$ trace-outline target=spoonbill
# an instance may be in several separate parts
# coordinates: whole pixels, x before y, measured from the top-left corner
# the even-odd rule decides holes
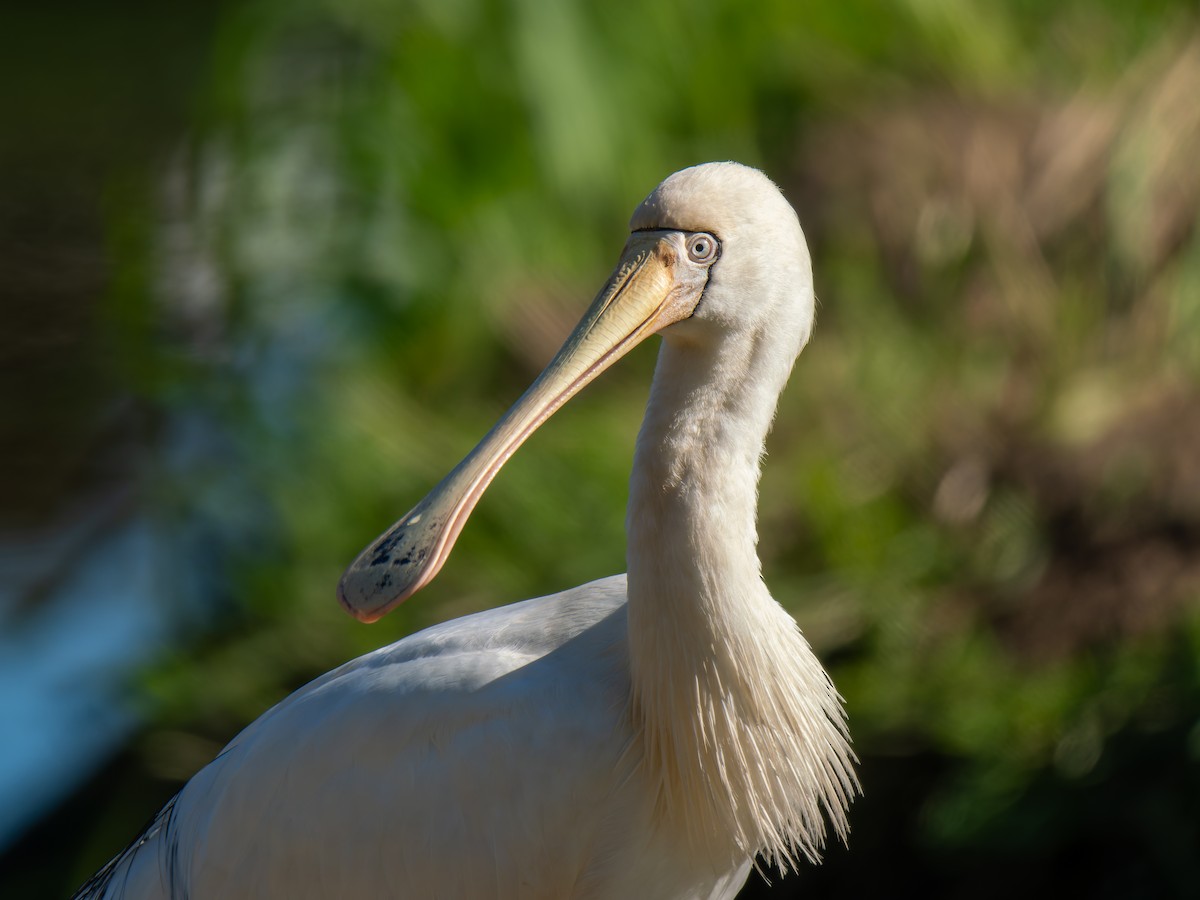
[[[788,869],[818,858],[828,826],[845,841],[848,804],[859,789],[840,697],[791,616],[771,597],[761,578],[755,527],[759,465],[780,392],[813,327],[814,297],[808,250],[796,214],[775,185],[758,170],[729,162],[699,165],[670,175],[634,210],[628,242],[611,277],[550,365],[475,449],[417,506],[365,550],[343,575],[338,595],[352,615],[373,622],[432,580],[476,503],[503,463],[557,408],[644,337],[659,331],[663,338],[646,415],[637,440],[627,516],[627,573],[437,625],[336,668],[282,701],[245,729],[171,800],[139,838],[82,887],[77,896],[140,898],[733,898],[758,854]]]

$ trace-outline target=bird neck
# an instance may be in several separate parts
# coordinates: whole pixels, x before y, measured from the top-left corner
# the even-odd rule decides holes
[[[846,831],[845,808],[857,786],[839,696],[791,617],[772,599],[762,581],[757,553],[756,509],[759,463],[778,397],[789,368],[760,357],[761,341],[729,341],[724,345],[664,340],[644,424],[638,438],[627,525],[629,636],[633,713],[642,737],[645,767],[657,789],[656,812],[664,826],[684,835],[692,849],[706,858],[739,861],[760,852],[787,867],[801,854],[815,859],[825,838],[823,809],[840,836]]]

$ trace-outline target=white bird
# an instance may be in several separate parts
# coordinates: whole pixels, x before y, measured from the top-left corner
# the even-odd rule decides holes
[[[562,403],[644,337],[661,330],[663,339],[646,416],[637,441],[627,518],[627,573],[435,626],[334,669],[281,702],[244,730],[170,802],[139,838],[83,887],[78,896],[140,898],[723,898],[735,896],[758,853],[788,869],[819,855],[828,823],[845,840],[848,804],[858,788],[840,697],[790,615],[772,599],[761,578],[755,525],[759,464],[780,391],[813,326],[814,298],[808,251],[796,213],[764,174],[736,163],[710,163],[670,175],[635,210],[627,243],[614,273],[555,359],[483,441],[417,507],[365,550],[347,571],[338,590],[343,603],[364,622],[377,619],[435,577],[474,505],[505,460]]]

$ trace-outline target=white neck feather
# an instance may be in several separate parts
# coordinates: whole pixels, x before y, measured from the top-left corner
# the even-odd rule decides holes
[[[815,860],[825,840],[824,811],[838,836],[846,837],[846,806],[858,787],[840,697],[790,615],[772,599],[762,581],[757,553],[756,510],[759,463],[780,390],[791,368],[760,357],[760,343],[742,336],[719,346],[674,340],[663,342],[645,421],[638,439],[628,515],[629,640],[634,714],[643,736],[646,767],[658,786],[657,809],[661,823],[686,835],[691,849],[711,860],[741,860],[760,852],[786,867],[796,865],[798,853]]]

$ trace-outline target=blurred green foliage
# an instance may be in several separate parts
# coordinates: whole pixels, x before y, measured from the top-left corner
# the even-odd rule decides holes
[[[161,461],[144,479],[165,526],[198,518],[257,536],[234,555],[219,616],[138,683],[148,721],[124,778],[183,779],[275,700],[336,663],[433,622],[623,570],[624,486],[654,351],[640,350],[538,434],[497,480],[436,584],[370,630],[345,619],[332,597],[338,574],[355,553],[444,474],[539,371],[617,257],[629,211],[668,172],[705,159],[732,158],[764,167],[794,201],[811,240],[820,304],[818,329],[784,399],[763,477],[761,544],[768,584],[803,624],[845,696],[866,779],[849,853],[778,887],[782,894],[824,877],[831,891],[878,889],[862,866],[923,879],[933,895],[1000,895],[1006,865],[1088,896],[1183,896],[1200,874],[1200,323],[1200,104],[1200,26],[1189,3],[767,2],[609,3],[460,0],[251,0],[221,10],[190,123],[145,177],[143,207],[116,201],[105,218],[113,268],[107,313],[125,387],[160,414],[195,408],[220,426],[229,453],[208,469]],[[83,876],[124,842],[110,814],[92,808],[73,876]],[[1094,836],[1095,798],[1130,830]],[[1122,853],[1075,859],[1078,848],[1109,848]],[[1171,771],[1176,790],[1143,779]]]

